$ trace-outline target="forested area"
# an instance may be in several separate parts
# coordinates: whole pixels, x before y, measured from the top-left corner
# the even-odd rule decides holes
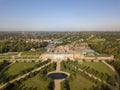
[[[91,42],[90,40],[87,42],[91,43],[89,44],[91,48],[98,52],[103,54],[107,54],[114,55],[115,59],[114,61],[108,62],[113,65],[118,72],[120,76],[120,33],[119,32],[109,33],[111,32],[107,32],[105,33],[101,33],[96,35],[97,39],[99,37],[100,38],[104,38],[105,40],[106,41],[98,42]]]
[[[72,42],[83,38],[87,38],[88,36],[88,34],[86,33],[80,32],[82,33],[78,32],[1,32],[0,37],[0,53],[15,52],[21,52],[29,50],[32,48],[36,48],[34,49],[46,47],[48,44],[48,42],[26,42],[26,40],[31,39],[47,40],[59,41],[59,40],[63,42],[62,44],[58,44],[58,46],[61,45],[65,45],[69,43],[70,42]]]
[[[0,42],[0,53],[13,52],[18,52],[27,51],[31,49],[31,48],[35,48],[35,49],[39,48],[43,48],[47,46],[48,43],[47,42],[35,43],[26,43],[26,42],[22,40],[20,41],[13,41],[15,42],[8,41]]]

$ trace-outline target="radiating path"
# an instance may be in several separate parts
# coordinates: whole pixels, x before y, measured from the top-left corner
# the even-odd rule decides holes
[[[83,73],[84,73],[90,77],[96,79],[94,80],[98,80],[98,81],[103,83],[107,85],[108,85],[111,90],[114,90],[115,87],[111,85],[105,81],[99,78],[92,74],[87,72],[88,71],[82,70],[80,67],[78,70]],[[77,68],[77,67],[73,65],[73,68]]]
[[[26,77],[27,76],[31,73],[33,73],[40,70],[45,67],[52,63],[53,62],[50,62],[46,64],[31,71],[25,74],[14,79],[10,81],[9,82],[12,83],[16,81],[17,80],[19,80]],[[5,84],[0,85],[0,90],[1,90],[5,87],[7,86],[8,82],[5,83]]]

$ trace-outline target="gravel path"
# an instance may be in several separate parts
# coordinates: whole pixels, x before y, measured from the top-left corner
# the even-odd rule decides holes
[[[61,90],[61,84],[60,86],[61,80],[54,80],[55,86],[55,90]],[[57,61],[57,63],[56,72],[60,72],[60,61]]]

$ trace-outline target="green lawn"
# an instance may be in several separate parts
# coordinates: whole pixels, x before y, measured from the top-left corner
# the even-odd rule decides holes
[[[5,70],[3,74],[2,72],[2,78],[0,78],[0,83],[5,82],[6,78],[11,78],[12,76],[16,76],[20,74],[22,71],[33,67],[39,63],[33,63],[35,62],[30,63],[26,62],[28,63],[22,62],[18,63],[15,63],[10,65],[12,66],[8,67],[9,68]]]
[[[19,63],[15,63],[10,66],[6,72],[6,75],[9,76],[18,74],[22,71],[29,68],[33,67],[38,63],[32,63],[34,62],[30,63],[21,62]]]
[[[18,55],[20,53],[18,52],[11,52],[9,53],[7,54],[12,56],[13,55]]]
[[[42,50],[32,51],[26,51],[22,53],[22,56],[30,55],[39,56],[47,50],[43,49],[40,49]]]
[[[83,63],[79,63],[85,66],[88,66],[100,72],[106,73],[110,75],[113,75],[113,71],[107,66],[103,63],[101,62],[81,62]]]
[[[15,58],[17,59],[39,59],[39,56],[34,55],[32,56],[26,56],[28,55],[24,56],[26,55]]]
[[[9,52],[11,53],[1,54],[0,55],[0,59],[11,59],[13,55],[14,56],[18,55],[18,52]]]
[[[80,74],[80,72],[77,73],[77,71],[75,77],[71,80],[70,81],[69,76],[67,80],[68,80],[70,88],[70,90],[87,90],[85,89],[90,90],[88,89],[92,88],[92,86],[96,86],[96,84],[88,79],[87,79]],[[71,74],[74,72],[67,69],[65,69],[63,65],[61,63],[61,70],[67,72],[71,73]],[[67,62],[66,64],[68,64]],[[71,64],[72,64],[72,63],[71,62]]]
[[[90,90],[90,88],[92,88],[94,86],[99,86],[101,85],[97,83],[99,82],[95,82],[97,81],[93,79],[92,80],[91,82],[90,78],[86,77],[84,73],[85,72],[81,72],[77,71],[77,69],[72,68],[72,64],[73,66],[74,64],[78,66],[78,67],[80,66],[81,68],[83,64],[83,66],[88,66],[98,71],[99,72],[103,73],[107,73],[109,74],[111,79],[109,79],[109,80],[106,81],[109,83],[111,83],[111,80],[112,80],[113,85],[115,81],[115,76],[113,71],[103,63],[101,62],[79,62],[79,64],[74,63],[74,61],[66,61],[68,62],[63,61],[61,64],[61,70],[71,73],[75,73],[76,75],[73,76],[75,77],[71,76],[67,79],[69,83],[68,83],[70,87],[70,90]],[[100,78],[104,80],[104,78],[102,77]],[[64,87],[64,83],[63,86],[61,87]],[[82,65],[79,65],[80,64]]]
[[[11,59],[12,57],[13,56],[5,55],[0,55],[0,59]]]
[[[16,58],[19,59],[38,59],[41,54],[45,52],[45,49],[40,49],[42,50],[32,51],[27,51],[23,52],[21,56]]]
[[[88,90],[89,90],[89,88],[93,87],[91,86],[96,86],[96,84],[92,82],[89,80],[88,80],[80,75],[81,74],[76,74],[76,77],[72,80],[69,81],[70,90],[85,90],[85,88]]]
[[[16,87],[12,88],[12,90],[44,90],[48,87],[49,83],[49,80],[48,79],[44,79],[39,76],[39,74],[36,75],[36,76],[26,80],[27,81],[23,81],[19,86],[14,86]],[[27,89],[25,89],[25,88],[26,88]]]

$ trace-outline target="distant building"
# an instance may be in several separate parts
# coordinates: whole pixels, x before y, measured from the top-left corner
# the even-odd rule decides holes
[[[36,49],[35,48],[31,48],[31,51],[36,51]]]
[[[27,38],[26,43],[33,42],[47,42],[52,43],[52,40],[50,39],[28,39]]]

